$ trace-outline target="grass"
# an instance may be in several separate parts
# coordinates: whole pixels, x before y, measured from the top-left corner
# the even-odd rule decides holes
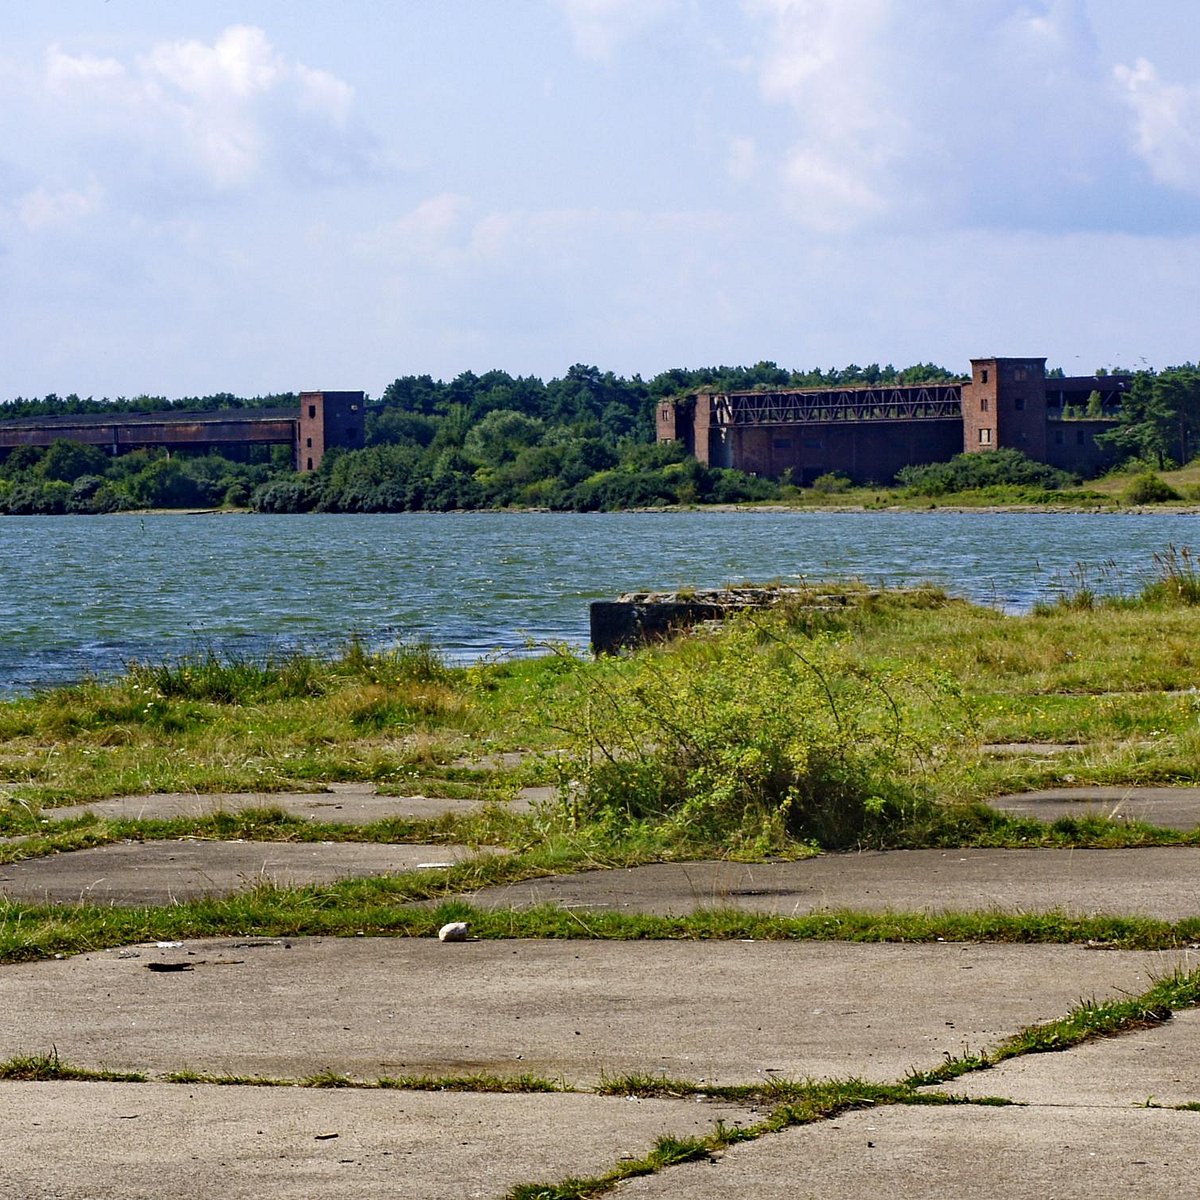
[[[800,857],[836,846],[1090,847],[1200,845],[1200,834],[1086,817],[1046,823],[1003,816],[980,802],[1004,792],[1073,784],[1200,783],[1200,578],[1189,552],[1167,549],[1150,566],[1138,593],[1107,599],[1082,576],[1065,587],[1063,602],[1015,617],[926,592],[920,601],[887,595],[819,614],[799,610],[596,665],[566,653],[449,669],[426,647],[376,657],[353,645],[330,660],[294,657],[259,665],[211,657],[134,666],[118,681],[86,683],[0,704],[0,836],[0,862],[127,840],[177,838],[458,843],[507,846],[513,854],[472,859],[448,869],[304,888],[257,887],[243,893],[153,909],[0,902],[0,964],[137,943],[231,936],[434,936],[444,922],[467,919],[476,938],[931,941],[1052,944],[1160,951],[1200,943],[1200,916],[1182,921],[1044,913],[826,911],[786,918],[714,908],[679,917],[550,908],[484,910],[461,898],[483,888],[557,873],[701,857]],[[766,1114],[743,1127],[717,1126],[702,1138],[667,1138],[594,1177],[516,1187],[510,1200],[566,1200],[610,1193],[621,1180],[716,1155],[738,1142],[869,1105],[966,1103],[964,1098],[926,1090],[1021,1054],[1050,1052],[1168,1020],[1172,1011],[1200,1003],[1200,975],[1175,975],[1136,998],[1084,1003],[1060,1020],[1032,1027],[979,1054],[965,1054],[886,1086],[853,1080],[767,1082],[743,1087],[636,1075],[602,1081],[598,1093],[744,1104]],[[442,795],[480,801],[479,813],[348,826],[297,820],[276,806],[173,820],[54,819],[56,806],[122,794],[302,790],[348,780],[373,782],[381,793]],[[195,1084],[493,1092],[569,1092],[569,1084],[526,1074],[352,1078],[330,1070],[296,1081],[172,1071],[164,1081]],[[70,1067],[53,1052],[0,1063],[0,1079],[141,1082],[145,1075]],[[526,783],[560,782],[563,802],[529,817],[496,805]],[[487,769],[478,758],[520,750],[520,763]],[[1067,747],[1048,755],[1012,751],[1012,744],[1040,742]]]
[[[149,1077],[142,1073],[92,1069],[73,1066],[62,1062],[55,1048],[49,1054],[35,1055],[19,1055],[0,1063],[0,1080],[28,1082],[62,1081],[138,1083],[147,1081]]]
[[[892,595],[855,589],[855,605],[752,616],[717,635],[691,637],[632,656],[595,663],[564,653],[450,669],[426,646],[375,656],[352,644],[332,659],[289,657],[266,665],[202,657],[159,665],[134,664],[120,680],[87,682],[0,704],[0,837],[0,862],[129,840],[188,837],[296,841],[454,842],[511,847],[531,872],[677,858],[799,856],[816,848],[950,846],[1125,846],[1198,844],[1200,835],[1086,817],[1046,824],[1003,817],[979,803],[999,794],[1053,786],[1200,783],[1200,605],[1200,579],[1189,552],[1169,548],[1152,561],[1137,595],[1058,604],[1024,616],[1009,616],[928,590]],[[57,806],[126,793],[311,790],[337,780],[371,781],[378,791],[468,798],[482,803],[480,812],[425,821],[396,820],[355,826],[302,821],[274,808],[172,820],[54,819]],[[485,802],[510,798],[526,783],[560,783],[563,802],[529,818]],[[1045,742],[1062,747],[1056,753],[1023,753],[1013,745]],[[516,760],[486,762],[516,750]]]
[[[0,963],[30,961],[131,944],[247,936],[282,938],[306,936],[432,937],[448,921],[467,920],[473,936],[481,939],[546,938],[570,940],[839,941],[878,943],[985,942],[999,944],[1070,944],[1118,949],[1159,950],[1190,946],[1200,942],[1200,916],[1175,922],[1138,917],[1077,917],[1062,913],[953,912],[934,914],[822,910],[806,916],[782,917],[715,908],[675,917],[592,911],[585,913],[550,905],[528,909],[481,910],[460,899],[444,899],[470,880],[496,882],[542,868],[505,859],[398,877],[348,881],[323,887],[282,889],[264,885],[232,897],[204,899],[158,908],[120,908],[95,905],[47,905],[0,902]]]

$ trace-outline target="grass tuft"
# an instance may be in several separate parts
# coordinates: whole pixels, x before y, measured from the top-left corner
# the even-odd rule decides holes
[[[77,1081],[100,1082],[126,1082],[135,1083],[146,1082],[148,1077],[141,1073],[77,1067],[62,1062],[55,1048],[48,1054],[16,1056],[0,1064],[0,1080],[13,1081]]]

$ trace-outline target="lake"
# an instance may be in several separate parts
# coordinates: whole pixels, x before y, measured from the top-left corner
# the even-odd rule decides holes
[[[594,514],[508,513],[268,516],[197,514],[0,518],[0,694],[116,671],[132,659],[159,660],[199,649],[250,655],[291,647],[327,652],[356,634],[374,647],[414,638],[429,639],[456,661],[523,650],[529,642],[587,643],[589,602],[628,590],[711,586],[740,581],[848,578],[895,585],[932,580],[957,595],[1017,611],[1068,587],[1079,568],[1100,591],[1132,587],[1152,569],[1153,552],[1196,544],[1197,516],[1177,513],[693,512]]]

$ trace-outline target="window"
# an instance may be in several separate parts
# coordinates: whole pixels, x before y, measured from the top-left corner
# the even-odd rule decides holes
[[[312,448],[312,438],[308,437],[306,440],[306,448]]]
[[[357,412],[360,407],[356,404],[351,404],[350,409],[353,412]]]
[[[313,460],[310,456],[307,459],[307,470],[313,470]]]
[[[1024,381],[1027,376],[1026,368],[1022,367],[1014,368],[1013,377],[1015,381]]]
[[[985,397],[980,399],[980,412],[989,412],[989,399]]]
[[[979,445],[990,445],[992,442],[992,428],[979,428]]]
[[[804,438],[804,447],[808,449],[822,449],[823,444],[821,439],[817,438]]]
[[[1014,398],[1014,408],[1017,410],[1023,410],[1025,406],[1025,398],[1022,396],[1018,396]]]
[[[308,415],[310,419],[315,419],[317,414],[316,405],[310,405],[308,411]]]
[[[981,382],[985,384],[989,382],[989,372],[987,368],[983,368],[981,371]]]

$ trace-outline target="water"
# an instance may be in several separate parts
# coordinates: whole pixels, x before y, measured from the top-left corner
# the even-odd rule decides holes
[[[132,659],[159,660],[199,649],[252,655],[287,647],[332,651],[354,634],[376,647],[415,637],[428,638],[457,660],[522,649],[529,640],[587,643],[588,602],[631,589],[715,586],[727,582],[856,577],[880,585],[936,581],[953,593],[1015,611],[1062,590],[1080,564],[1101,588],[1133,587],[1150,569],[1154,551],[1197,544],[1197,517],[1185,514],[705,512],[594,514],[197,515],[0,518],[0,694],[116,671]]]

